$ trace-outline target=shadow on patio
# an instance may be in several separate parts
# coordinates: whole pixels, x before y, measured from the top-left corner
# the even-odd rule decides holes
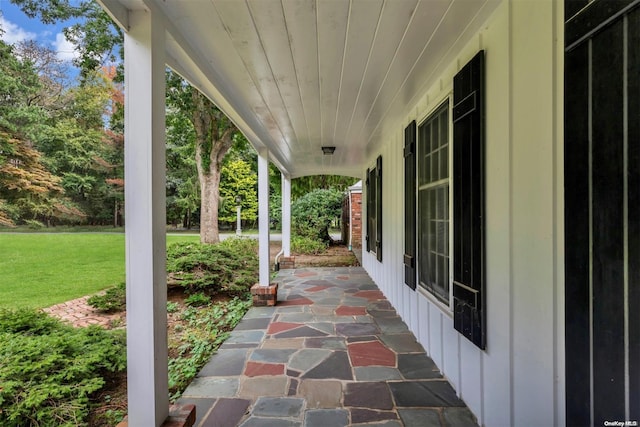
[[[338,267],[334,268],[306,268],[281,271],[275,281],[280,284],[277,307],[252,307],[230,337],[187,389],[178,403],[196,405],[196,426],[272,426],[277,427],[296,426],[333,427],[353,425],[402,426],[476,426],[473,416],[438,370],[393,308],[361,267]]]

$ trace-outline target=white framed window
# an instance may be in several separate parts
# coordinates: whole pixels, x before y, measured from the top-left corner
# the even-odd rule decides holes
[[[417,143],[417,168],[418,172],[417,195],[418,248],[417,261],[418,284],[449,307],[451,298],[450,257],[450,237],[451,233],[450,204],[450,123],[449,102],[447,98],[418,128]]]

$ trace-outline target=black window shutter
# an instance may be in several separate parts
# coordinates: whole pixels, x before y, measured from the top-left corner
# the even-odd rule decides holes
[[[378,261],[382,262],[382,157],[378,156],[376,163],[376,181],[375,185],[376,197],[376,204],[375,208],[376,212],[376,240],[375,244],[376,248],[376,256]]]
[[[365,186],[366,190],[366,205],[367,209],[366,222],[367,226],[365,239],[366,243],[366,251],[370,252],[371,248],[370,241],[370,223],[371,225],[370,219],[372,206],[371,205],[371,193],[372,189],[370,183],[370,171],[371,170],[367,169],[366,174]]]
[[[453,181],[454,261],[453,288],[454,308],[454,328],[483,350],[486,345],[486,334],[484,250],[484,51],[480,51],[454,78],[453,103]]]
[[[405,175],[404,179],[405,193],[404,208],[405,214],[404,235],[405,239],[404,260],[404,278],[405,284],[415,291],[416,287],[416,122],[412,121],[405,129],[404,134],[405,141],[404,148]]]

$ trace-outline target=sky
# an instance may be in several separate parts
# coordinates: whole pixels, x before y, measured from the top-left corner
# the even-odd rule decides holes
[[[39,44],[52,49],[56,52],[59,59],[70,62],[76,57],[73,45],[66,40],[63,31],[64,27],[72,24],[72,20],[64,24],[48,25],[43,24],[37,19],[30,19],[8,0],[0,0],[0,27],[4,32],[0,37],[5,43],[13,44],[20,41],[33,40],[37,41]]]

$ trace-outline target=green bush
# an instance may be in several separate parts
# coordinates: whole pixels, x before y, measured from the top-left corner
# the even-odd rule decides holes
[[[307,237],[313,240],[320,240],[327,243],[332,242],[328,232],[332,221],[341,216],[342,208],[342,201],[344,197],[343,192],[333,189],[317,189],[306,194],[298,199],[293,203],[291,208],[292,220],[292,229],[293,233],[303,237]]]
[[[93,295],[87,301],[87,303],[98,310],[98,311],[108,313],[122,311],[126,308],[126,282],[122,282],[117,285],[106,290],[103,294]]]
[[[323,252],[327,249],[327,243],[320,240],[316,240],[308,237],[293,235],[291,238],[291,248],[294,252],[302,254],[308,254],[317,255]]]
[[[232,238],[217,244],[207,244],[184,242],[174,243],[167,248],[167,268],[170,283],[182,286],[190,293],[201,292],[211,295],[219,293],[231,295],[237,295],[248,291],[253,284],[257,282],[258,272],[257,241],[253,239],[241,238]]]
[[[206,305],[210,303],[212,298],[206,295],[201,292],[200,292],[189,295],[185,300],[185,303],[190,306],[194,306],[194,307]]]
[[[91,395],[102,388],[106,384],[103,376],[126,369],[125,337],[123,331],[106,331],[98,327],[74,328],[33,309],[0,310],[0,408],[0,425],[7,427],[42,426],[76,426],[84,423],[89,411],[89,400]]]

